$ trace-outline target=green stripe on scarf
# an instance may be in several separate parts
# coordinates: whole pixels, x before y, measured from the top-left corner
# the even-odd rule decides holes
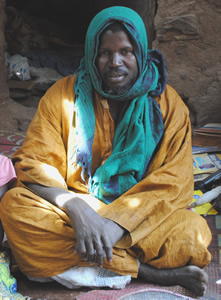
[[[146,32],[143,21],[137,13],[130,9],[125,7],[112,7],[104,10],[97,14],[92,21],[88,29],[85,45],[85,58],[82,59],[75,83],[76,104],[77,134],[76,156],[77,162],[82,166],[83,174],[83,178],[88,179],[89,187],[89,192],[106,203],[109,203],[117,198],[142,179],[147,169],[149,163],[163,134],[164,129],[163,122],[160,110],[153,96],[161,94],[166,84],[164,59],[158,51],[148,51],[147,46],[147,39]],[[116,20],[121,22],[132,36],[134,43],[134,49],[138,64],[139,72],[139,77],[129,91],[121,95],[108,95],[103,92],[102,87],[102,82],[95,64],[98,48],[99,37],[101,33],[105,28]],[[95,124],[95,119],[93,107],[92,94],[93,87],[100,95],[106,98],[121,101],[126,101],[128,104],[126,111],[122,114],[120,121],[115,131],[112,154],[105,162],[105,163],[96,170],[95,174],[91,174],[92,154],[92,145],[94,136]]]

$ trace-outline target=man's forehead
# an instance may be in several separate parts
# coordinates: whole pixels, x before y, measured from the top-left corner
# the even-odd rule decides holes
[[[107,30],[104,34],[100,40],[99,45],[99,49],[116,49],[116,47],[119,49],[126,49],[133,48],[133,44],[127,33],[123,31],[112,32],[111,30]]]
[[[130,33],[127,29],[122,22],[118,21],[115,21],[106,27],[104,29],[101,33],[99,37],[99,45],[100,45],[102,40],[103,40],[104,35],[109,32],[115,33],[120,32],[124,32],[126,35],[129,41],[133,44],[134,44],[134,41],[131,34]]]

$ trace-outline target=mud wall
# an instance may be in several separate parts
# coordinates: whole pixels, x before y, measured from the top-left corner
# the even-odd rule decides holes
[[[4,10],[5,4],[5,0],[0,0],[0,98],[2,99],[7,98],[9,97],[9,93],[6,80],[7,76],[7,72],[5,64],[4,54],[5,44],[4,31],[6,20],[5,12]]]
[[[155,39],[153,43],[153,48],[157,48],[163,51],[167,63],[168,81],[182,96],[189,104],[194,106],[196,111],[197,126],[210,122],[221,122],[221,36],[220,32],[221,24],[221,1],[211,0],[188,0],[184,1],[176,0],[157,0],[157,11],[154,22],[155,28]]]

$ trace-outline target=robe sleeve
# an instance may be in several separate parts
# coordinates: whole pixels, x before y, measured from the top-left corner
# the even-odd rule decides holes
[[[28,129],[25,140],[21,148],[13,155],[12,160],[14,164],[18,178],[17,186],[22,186],[25,182],[41,184],[42,185],[67,189],[66,179],[67,171],[67,152],[68,134],[73,115],[73,109],[69,109],[74,107],[74,91],[73,93],[74,79],[70,76],[56,82],[46,93],[40,101],[37,111]]]
[[[103,217],[108,218],[119,224],[129,232],[117,245],[119,247],[130,247],[143,238],[152,231],[174,212],[180,208],[185,208],[192,201],[193,191],[193,172],[191,134],[191,126],[189,116],[189,112],[182,100],[172,87],[167,86],[165,91],[160,98],[156,99],[161,109],[164,122],[165,131],[159,149],[155,155],[147,171],[145,178],[109,205],[104,207],[100,212]]]

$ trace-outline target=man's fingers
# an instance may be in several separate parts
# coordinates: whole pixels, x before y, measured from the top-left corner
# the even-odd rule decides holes
[[[96,238],[94,241],[94,246],[96,250],[96,262],[99,267],[102,267],[104,263],[104,258],[105,260],[106,255],[104,251],[104,246],[101,239],[100,238]]]
[[[103,244],[103,248],[105,253],[106,258],[109,263],[112,262],[113,255],[112,252],[112,245],[108,236],[103,236],[102,239]]]
[[[88,261],[88,255],[86,247],[85,242],[84,240],[78,240],[78,241],[75,247],[75,251],[76,249],[77,251],[81,256],[81,257],[84,261]]]
[[[91,240],[86,240],[86,242],[85,242],[86,244],[88,257],[88,261],[91,265],[92,264],[95,262],[96,258],[96,251],[92,240],[90,239]]]
[[[102,267],[104,263],[105,254],[104,253],[103,248],[99,246],[96,250],[96,264],[97,262],[98,267]]]
[[[78,241],[75,248],[75,252],[79,253],[84,261],[87,261],[92,264],[96,262],[99,267],[102,267],[103,265],[105,256],[106,256],[103,250],[104,245],[103,244],[99,238],[95,238],[94,241],[90,238],[86,238],[88,239],[83,240],[85,239],[78,240]]]

